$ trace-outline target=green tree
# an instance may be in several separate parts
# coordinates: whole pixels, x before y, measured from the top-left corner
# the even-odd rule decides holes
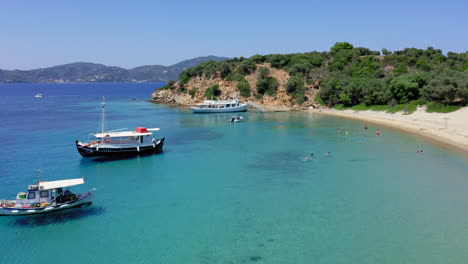
[[[218,96],[221,95],[222,91],[219,89],[219,85],[217,84],[215,84],[206,89],[205,93],[205,97],[208,99],[217,99]]]
[[[342,50],[349,50],[353,49],[353,45],[347,42],[338,42],[330,49],[331,53],[337,53],[341,51]]]
[[[382,54],[386,55],[385,56],[393,54],[392,53],[392,52],[385,48],[382,49]]]
[[[262,79],[266,78],[267,77],[269,73],[269,69],[266,67],[262,67],[260,68],[259,69],[259,78]]]
[[[440,75],[431,80],[428,84],[423,90],[424,96],[428,100],[440,102],[448,104],[453,104],[457,98],[459,100],[462,102],[466,102],[468,95],[468,72],[464,72],[462,73],[454,71],[447,70]]]
[[[417,80],[410,75],[402,75],[404,76],[397,77],[391,80],[389,86],[392,96],[397,102],[401,104],[408,103],[409,101],[418,99],[420,95],[420,85]]]
[[[246,97],[250,97],[251,94],[250,85],[248,81],[244,79],[238,83],[236,87],[238,88],[241,96]]]
[[[286,85],[286,90],[288,94],[292,97],[296,99],[297,104],[302,104],[304,101],[305,88],[303,78],[303,76],[299,74],[300,75],[290,77],[287,82]]]

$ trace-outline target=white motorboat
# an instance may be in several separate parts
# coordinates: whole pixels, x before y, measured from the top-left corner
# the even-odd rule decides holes
[[[244,118],[241,116],[234,116],[228,121],[231,122],[241,122]]]
[[[44,95],[42,94],[37,94],[33,97],[38,98],[44,98]]]

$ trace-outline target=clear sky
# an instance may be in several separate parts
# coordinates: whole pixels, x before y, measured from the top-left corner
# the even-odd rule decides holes
[[[231,1],[160,1],[156,0],[134,1],[81,0],[77,1],[59,0],[35,1],[17,0],[11,1],[5,0],[0,3],[0,69],[29,69],[45,67],[80,61],[92,62],[127,68],[155,64],[170,65],[186,59],[208,55],[235,57],[248,57],[255,54],[291,53],[328,50],[337,41],[348,41],[354,45],[379,50],[386,48],[393,51],[408,47],[425,48],[431,45],[444,51],[463,52],[468,50],[468,0],[422,1],[401,0],[377,1],[364,0],[352,1],[300,1],[296,0],[270,1],[241,0]]]

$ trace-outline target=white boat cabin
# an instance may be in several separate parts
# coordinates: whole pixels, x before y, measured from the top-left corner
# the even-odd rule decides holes
[[[153,144],[153,140],[154,140],[152,131],[159,131],[159,128],[150,128],[138,127],[133,131],[109,132],[90,134],[95,139],[89,139],[88,142],[91,143],[103,144],[118,145],[138,145],[142,144],[144,145]]]
[[[72,179],[55,181],[45,182],[40,182],[35,185],[29,185],[27,192],[21,192],[17,194],[16,200],[5,201],[5,207],[16,208],[23,208],[44,207],[50,204],[55,203],[61,203],[66,202],[73,199],[74,194],[67,190],[64,191],[63,188],[79,185],[84,183],[84,178],[79,178],[77,179]]]
[[[207,100],[202,103],[198,104],[196,104],[196,107],[201,108],[232,108],[241,106],[241,105],[240,101],[236,100],[218,101],[211,100]]]

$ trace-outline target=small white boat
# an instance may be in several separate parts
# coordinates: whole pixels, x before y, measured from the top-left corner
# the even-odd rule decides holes
[[[38,98],[44,98],[44,95],[42,94],[37,94],[33,97]]]
[[[191,109],[193,113],[217,113],[238,112],[242,112],[247,111],[249,106],[248,103],[243,103],[239,100],[238,100],[236,95],[234,95],[234,98],[230,100],[207,100],[202,103],[194,105]]]
[[[162,150],[165,139],[164,137],[159,139],[154,139],[152,131],[159,131],[159,128],[152,128],[138,127],[133,131],[121,131],[117,130],[111,131],[105,131],[104,127],[105,119],[105,101],[102,102],[102,115],[101,132],[90,134],[90,138],[85,143],[78,140],[75,141],[76,147],[79,153],[84,157],[107,156],[118,156],[135,155],[157,153],[162,152]]]
[[[68,189],[64,191],[63,188],[67,188],[73,186],[83,184],[84,180],[83,178],[52,181],[40,181],[38,175],[38,181],[36,185],[29,185],[27,192],[19,192],[15,200],[0,200],[0,216],[4,216],[13,215],[11,216],[24,215],[39,214],[52,212],[66,209],[75,208],[84,205],[89,205],[92,203],[93,193],[95,189],[90,190],[89,192],[76,194],[73,193]]]
[[[243,119],[243,117],[241,116],[234,116],[228,121],[231,122],[241,122]]]

